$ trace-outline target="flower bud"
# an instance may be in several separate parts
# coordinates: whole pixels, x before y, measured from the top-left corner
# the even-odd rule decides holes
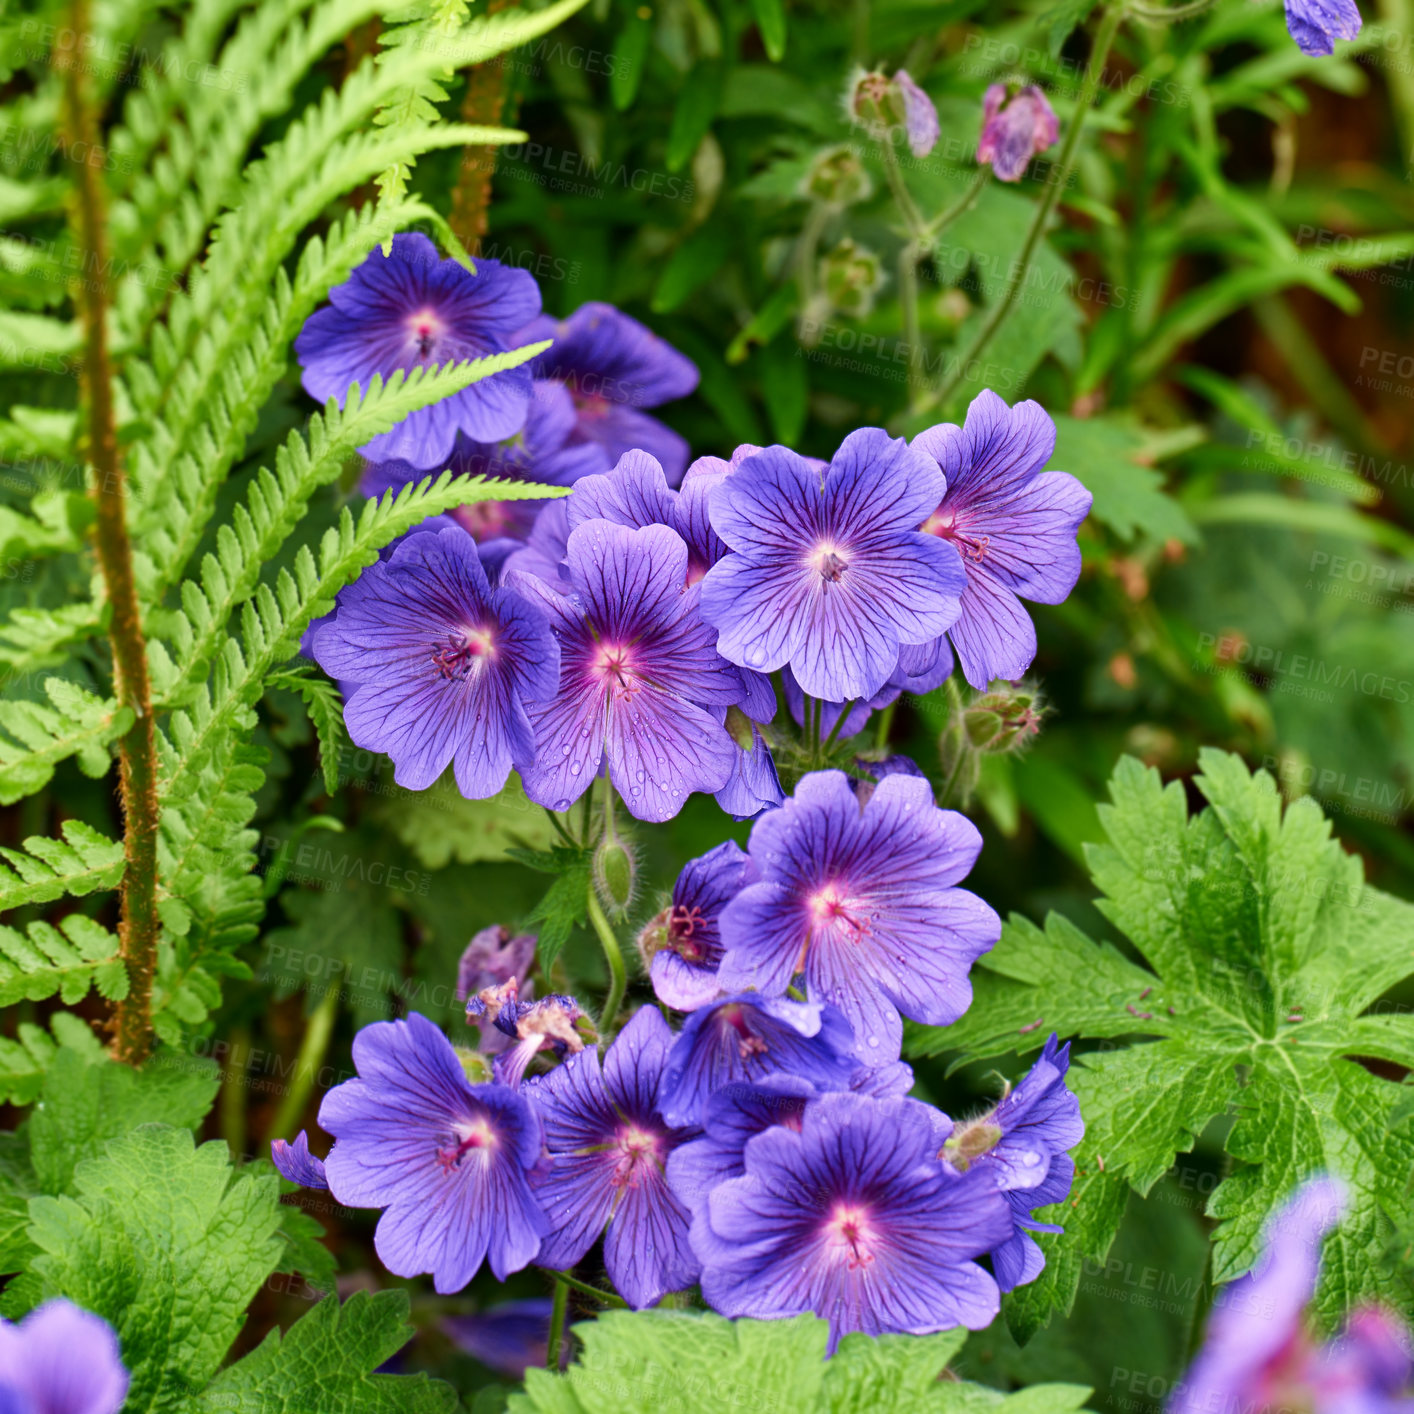
[[[670,926],[673,910],[671,905],[658,912],[640,931],[636,940],[636,946],[642,961],[645,972],[650,970],[653,958],[670,945]]]
[[[927,156],[936,143],[940,130],[936,109],[927,95],[905,70],[899,70],[889,79],[880,71],[855,70],[845,96],[846,113],[851,122],[863,126],[881,140],[893,142],[893,129],[901,129],[915,157]]]
[[[1024,684],[983,694],[962,712],[963,730],[970,745],[980,751],[995,753],[1022,750],[1039,731],[1045,710],[1034,689]]]
[[[834,308],[849,316],[861,319],[872,310],[875,298],[882,287],[884,279],[882,264],[877,254],[857,244],[850,238],[846,238],[820,260],[820,283]]]
[[[832,206],[843,207],[866,200],[872,194],[872,182],[857,154],[846,144],[820,150],[812,161],[801,186],[802,194],[812,199]]]
[[[457,1055],[467,1079],[472,1084],[490,1083],[494,1078],[492,1057],[482,1052],[457,1048]]]
[[[973,1161],[992,1150],[1004,1136],[1001,1127],[991,1121],[989,1116],[977,1121],[958,1126],[944,1144],[940,1154],[958,1173],[966,1173]]]
[[[593,878],[596,890],[605,907],[621,915],[627,912],[633,900],[636,881],[636,865],[632,852],[612,830],[600,841],[593,858]]]

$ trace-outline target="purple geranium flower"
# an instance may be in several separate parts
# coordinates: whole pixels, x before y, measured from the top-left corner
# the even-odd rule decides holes
[[[670,1052],[662,1092],[662,1113],[671,1124],[698,1124],[711,1093],[733,1081],[756,1081],[769,1074],[782,1071],[808,1081],[823,1090],[844,1088],[859,1063],[850,1053],[855,1038],[846,1018],[833,1006],[766,997],[747,992],[716,999],[690,1013]]]
[[[1302,53],[1312,57],[1333,55],[1335,39],[1352,40],[1358,36],[1362,27],[1362,20],[1354,0],[1285,0],[1285,12],[1288,31]]]
[[[687,548],[679,535],[660,524],[634,531],[604,520],[591,520],[570,532],[566,560],[572,593],[562,594],[538,579],[508,571],[507,582],[537,595],[560,645],[559,693],[532,711],[538,758],[521,773],[529,797],[555,810],[566,810],[590,785],[603,764],[630,812],[639,819],[659,821],[674,817],[691,791],[716,792],[731,776],[735,748],[719,717],[745,695],[738,671],[714,650],[712,632],[698,614],[699,586],[685,587]]]
[[[573,439],[576,414],[571,398],[561,384],[537,380],[523,429],[497,442],[481,442],[459,434],[445,466],[456,476],[476,476],[570,487],[582,477],[608,470],[609,463],[601,447]],[[544,502],[537,499],[510,499],[473,502],[453,509],[447,515],[483,545],[499,538],[526,539]],[[406,461],[394,460],[368,464],[359,485],[364,494],[373,498],[424,479],[429,474]]]
[[[828,701],[868,698],[880,691],[898,665],[900,646],[934,641],[955,621],[966,580],[957,558],[917,529],[941,498],[945,484],[931,460],[878,429],[862,429],[847,437],[823,477],[787,447],[771,447],[750,457],[710,492],[712,527],[733,551],[714,566],[702,582],[702,615],[720,631],[719,650],[734,662],[763,673],[789,664],[805,692]]]
[[[538,1117],[520,1093],[502,1084],[470,1084],[454,1049],[439,1029],[418,1013],[405,1020],[370,1024],[355,1036],[352,1053],[359,1077],[339,1085],[325,1095],[319,1114],[320,1125],[337,1140],[324,1164],[329,1187],[339,1203],[385,1209],[375,1231],[375,1249],[388,1270],[404,1278],[431,1272],[437,1293],[461,1291],[487,1259],[498,1281],[535,1259],[550,1225],[531,1188],[530,1177],[541,1156],[542,1136]]]
[[[127,1395],[130,1379],[120,1357],[118,1337],[108,1321],[60,1297],[41,1304],[16,1325],[0,1318],[0,1410],[7,1414],[117,1414]]]
[[[803,972],[810,998],[839,1006],[854,1027],[859,1055],[871,1067],[898,1058],[902,1033],[900,1013],[937,1026],[954,1022],[971,1004],[970,965],[999,940],[1001,924],[994,911],[974,894],[954,887],[968,873],[982,845],[977,829],[961,815],[936,808],[928,781],[899,774],[883,779],[862,808],[842,771],[807,774],[784,806],[763,816],[752,828],[749,850],[760,880],[747,885],[722,912],[720,926],[725,953],[719,971],[720,985],[729,992],[755,987],[768,995],[782,995],[797,972]]]
[[[757,724],[743,712],[730,709],[725,723],[736,748],[733,770],[726,784],[714,797],[721,809],[739,821],[754,819],[765,811],[779,806],[785,797],[771,751]],[[750,670],[739,669],[745,679]]]
[[[565,560],[568,550],[569,527],[566,501],[558,499],[542,503],[525,543],[510,554],[502,563],[501,574],[503,580],[512,572],[530,575],[558,593],[568,593],[571,587]]]
[[[535,743],[527,708],[555,695],[559,650],[545,615],[527,599],[507,588],[491,589],[473,542],[456,529],[406,537],[388,561],[374,564],[339,595],[338,614],[315,635],[314,656],[329,675],[359,685],[345,705],[345,721],[353,742],[366,749],[386,752],[396,762],[396,783],[416,791],[430,787],[453,760],[458,788],[468,798],[489,798],[503,787],[513,765],[524,771],[535,761]]]
[[[597,1051],[585,1049],[548,1074],[528,1083],[524,1092],[543,1116],[550,1167],[539,1183],[539,1197],[556,1223],[539,1256],[541,1266],[566,1270],[582,1259],[605,1229],[604,1262],[614,1286],[634,1309],[654,1305],[665,1293],[685,1287],[697,1278],[698,1267],[688,1240],[689,1215],[667,1185],[664,1168],[672,1152],[691,1132],[669,1126],[660,1112],[660,1094],[672,1035],[661,1015],[651,1006],[640,1008],[609,1049],[601,1068]]]
[[[699,374],[692,362],[637,321],[608,304],[593,301],[582,306],[563,322],[544,315],[520,333],[522,344],[552,338],[553,346],[533,362],[535,377],[563,382],[575,402],[579,436],[603,447],[611,464],[635,447],[650,453],[665,467],[674,485],[681,477],[688,458],[688,445],[677,433],[641,411],[690,394],[697,386]]]
[[[277,1138],[271,1142],[271,1158],[274,1165],[284,1178],[303,1187],[324,1190],[329,1188],[324,1163],[309,1152],[306,1132],[302,1130],[291,1143]]]
[[[540,313],[540,292],[529,273],[488,259],[477,260],[475,275],[453,259],[440,260],[430,239],[418,233],[395,235],[390,255],[377,249],[329,294],[330,304],[311,315],[295,342],[306,390],[321,402],[333,397],[342,405],[351,384],[367,388],[371,376],[483,357],[516,348],[515,332]],[[493,442],[514,435],[525,423],[533,379],[529,367],[501,371],[413,413],[389,431],[373,438],[362,451],[374,461],[401,460],[423,469],[439,468],[451,454],[458,430],[479,442]]]
[[[936,144],[940,133],[939,119],[933,102],[905,70],[900,69],[892,76],[903,108],[905,129],[910,149],[915,157],[926,157]]]
[[[870,699],[847,702],[821,701],[817,733],[822,741],[830,739],[846,740],[864,731],[874,712],[887,707],[901,695],[901,690],[890,682]],[[804,727],[806,722],[807,696],[788,666],[782,670],[782,682],[786,704],[797,726]]]
[[[1035,629],[1019,598],[1050,604],[1062,603],[1076,583],[1082,564],[1075,533],[1091,507],[1092,495],[1069,473],[1042,471],[1054,451],[1055,425],[1039,405],[1029,400],[1010,408],[993,392],[984,389],[970,405],[964,427],[943,423],[916,436],[912,446],[934,458],[947,478],[947,492],[922,525],[924,530],[949,542],[960,553],[966,577],[959,618],[948,631],[969,685],[984,690],[995,677],[1014,681],[1027,670],[1036,653]],[[945,643],[938,650],[952,666]]]
[[[553,1301],[547,1297],[505,1302],[469,1315],[443,1317],[440,1323],[442,1329],[459,1348],[490,1369],[515,1381],[523,1380],[526,1369],[545,1367]],[[566,1368],[571,1358],[572,1343],[561,1329],[560,1370]],[[561,1320],[567,1325],[567,1310]]]
[[[674,886],[671,903],[645,930],[645,953],[651,953],[650,980],[659,1000],[677,1011],[690,1012],[723,994],[715,976],[722,954],[719,926],[720,912],[753,875],[749,858],[734,841],[728,840],[700,857],[687,861]]]
[[[543,1049],[550,1048],[559,1059],[582,1050],[584,1043],[577,1024],[585,1015],[574,998],[555,994],[536,1000],[519,1001],[517,982],[513,979],[501,985],[487,987],[467,1001],[467,1019],[489,1018],[496,1031],[517,1042],[513,1049],[498,1056],[494,1064],[495,1079],[517,1088],[531,1059]]]
[[[954,1327],[983,1328],[998,1314],[1000,1296],[994,1279],[972,1260],[1006,1240],[1012,1224],[1006,1202],[984,1174],[952,1176],[934,1159],[929,1108],[911,1100],[879,1100],[859,1094],[831,1094],[807,1104],[799,1132],[774,1124],[746,1143],[744,1175],[716,1185],[707,1200],[706,1219],[693,1226],[693,1246],[702,1264],[701,1287],[709,1305],[727,1317],[783,1318],[812,1311],[830,1321],[830,1352],[849,1331],[926,1333]]]
[[[1043,92],[1034,85],[1025,85],[1008,102],[1006,85],[997,83],[991,85],[984,96],[984,120],[977,150],[977,163],[991,165],[996,176],[1003,181],[1012,182],[1020,180],[1030,160],[1056,142],[1059,130],[1056,116]]]
[[[1060,1047],[1053,1033],[1027,1076],[991,1110],[975,1120],[954,1127],[943,1143],[941,1156],[960,1172],[976,1167],[988,1173],[1006,1196],[1016,1225],[1011,1237],[991,1254],[995,1274],[1002,1292],[1034,1280],[1045,1266],[1044,1254],[1028,1233],[1035,1231],[1062,1232],[1060,1225],[1035,1222],[1032,1211],[1062,1202],[1071,1192],[1075,1163],[1068,1153],[1085,1134],[1078,1102],[1064,1082],[1069,1064],[1069,1046]]]

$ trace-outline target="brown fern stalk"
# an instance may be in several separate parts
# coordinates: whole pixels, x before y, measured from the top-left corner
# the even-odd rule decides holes
[[[112,1048],[115,1059],[139,1065],[152,1049],[151,999],[159,928],[157,909],[157,838],[159,815],[155,738],[148,667],[125,513],[126,481],[116,433],[107,321],[110,293],[101,136],[79,56],[88,51],[82,43],[56,51],[56,63],[64,67],[71,151],[85,155],[76,162],[75,236],[83,258],[75,297],[86,338],[83,371],[86,458],[92,467],[96,549],[111,614],[108,636],[113,656],[116,698],[133,712],[135,720],[118,744],[126,865],[120,892],[120,949],[129,977],[129,991],[114,1010]],[[90,27],[88,0],[74,0],[71,25],[74,35],[87,37]]]
[[[465,151],[458,181],[452,192],[450,225],[467,250],[473,253],[487,232],[492,179],[496,164],[496,148],[488,146],[470,146]],[[471,70],[461,107],[461,119],[468,124],[495,126],[501,122],[506,99],[507,82],[506,55]],[[488,0],[487,15],[509,8],[513,0]]]

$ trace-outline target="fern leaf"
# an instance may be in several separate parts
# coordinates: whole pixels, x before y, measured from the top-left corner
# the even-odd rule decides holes
[[[343,719],[343,699],[338,687],[327,679],[291,671],[269,675],[266,687],[282,687],[298,694],[304,703],[319,744],[320,762],[326,793],[332,796],[339,786],[341,752],[347,740]]]
[[[76,755],[81,771],[96,778],[106,773],[110,763],[108,744],[127,731],[133,720],[132,710],[109,699],[103,699],[70,682],[50,676],[43,685],[53,706],[21,701],[0,702],[0,804],[8,805],[43,788],[52,777],[56,764]]]
[[[277,456],[275,474],[263,469],[250,488],[247,507],[239,507],[218,533],[216,553],[205,556],[200,586],[189,580],[182,586],[183,610],[174,616],[171,636],[177,650],[179,673],[163,697],[169,703],[181,701],[205,678],[207,665],[223,637],[231,611],[252,594],[265,564],[274,558],[296,525],[314,489],[335,480],[353,451],[412,412],[494,373],[524,361],[546,345],[539,344],[508,354],[394,376],[386,383],[375,375],[366,397],[355,386],[342,412],[331,399],[323,416],[311,419],[308,444],[294,432]]]
[[[79,1050],[87,1059],[98,1060],[103,1054],[102,1047],[90,1028],[81,1018],[66,1012],[57,1012],[50,1021],[52,1033],[32,1023],[23,1022],[18,1026],[16,1040],[0,1036],[0,1101],[18,1105],[29,1105],[37,1097],[50,1063],[61,1047]]]
[[[61,826],[63,841],[35,836],[25,841],[23,850],[0,847],[0,855],[7,863],[0,865],[0,913],[24,905],[50,901],[64,895],[79,896],[118,886],[124,870],[123,846],[78,820],[66,820]]]
[[[92,985],[108,1000],[118,1000],[127,995],[129,981],[117,937],[85,915],[76,912],[62,920],[58,927],[43,921],[32,922],[24,933],[0,925],[0,1007],[24,1000],[38,1001],[58,994],[63,1004],[71,1006],[82,1000]]]
[[[81,603],[49,609],[16,608],[11,611],[9,619],[0,626],[0,664],[5,668],[4,681],[8,687],[27,675],[62,662],[73,648],[99,632],[101,621],[98,607],[91,603]]]

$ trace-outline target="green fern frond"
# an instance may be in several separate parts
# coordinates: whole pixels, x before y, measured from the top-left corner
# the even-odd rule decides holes
[[[0,1006],[8,1006],[23,1000],[39,1001],[58,994],[63,1004],[71,1006],[82,1000],[92,986],[107,1000],[118,1000],[127,995],[129,981],[117,937],[84,914],[74,913],[63,919],[57,927],[43,920],[30,923],[24,933],[0,925]]]
[[[9,408],[9,419],[0,419],[0,452],[9,457],[66,459],[71,453],[77,426],[76,414],[72,410],[44,408],[15,404]]]
[[[339,786],[341,751],[348,740],[343,721],[343,699],[338,687],[326,678],[316,677],[304,672],[288,671],[271,674],[267,679],[266,687],[281,687],[300,695],[318,740],[321,769],[327,794],[332,796]]]
[[[44,315],[10,310],[0,310],[0,368],[72,373],[77,366],[75,358],[79,350],[81,338],[77,323]]]
[[[311,620],[333,611],[335,595],[376,559],[380,549],[428,517],[466,503],[489,499],[528,499],[565,494],[560,488],[488,480],[482,476],[454,478],[448,472],[365,504],[357,521],[345,507],[338,526],[325,531],[317,560],[305,545],[294,559],[293,573],[282,571],[273,590],[263,583],[242,609],[242,641],[227,636],[218,655],[209,686],[203,684],[190,708],[172,714],[170,742],[164,741],[164,799],[181,800],[194,789],[196,776],[222,741],[250,730],[266,674],[297,651],[299,640]]]
[[[56,764],[76,756],[81,770],[91,777],[102,777],[110,766],[108,744],[126,732],[134,720],[131,709],[95,695],[69,681],[51,676],[44,681],[44,689],[53,706],[23,701],[0,701],[0,804],[8,805],[43,788],[52,777]]]
[[[7,862],[0,865],[0,912],[31,904],[47,902],[65,895],[80,896],[117,886],[124,871],[124,846],[77,820],[67,820],[61,825],[62,841],[38,836],[27,839],[22,850],[0,847],[0,856]]]
[[[77,1050],[91,1060],[98,1060],[103,1054],[102,1046],[87,1023],[77,1016],[66,1012],[58,1012],[50,1019],[52,1033],[33,1023],[20,1022],[16,1040],[0,1036],[0,1101],[18,1105],[30,1105],[38,1094],[49,1066],[62,1046]]]
[[[6,685],[35,672],[61,663],[77,645],[96,635],[100,631],[101,621],[99,607],[91,603],[78,603],[50,609],[15,608],[0,626],[0,684]]]
[[[188,579],[182,586],[182,609],[174,617],[169,635],[176,650],[178,675],[164,694],[164,704],[180,702],[206,677],[207,666],[225,633],[231,612],[253,594],[264,565],[274,558],[292,532],[316,488],[334,481],[355,450],[417,409],[448,396],[492,374],[525,361],[546,344],[536,344],[514,352],[429,370],[415,370],[408,378],[397,372],[386,385],[376,375],[365,398],[355,386],[342,412],[331,399],[322,418],[316,414],[311,420],[307,439],[293,432],[277,455],[275,473],[263,468],[250,487],[247,507],[237,506],[229,523],[218,530],[216,552],[203,558],[200,585]]]

